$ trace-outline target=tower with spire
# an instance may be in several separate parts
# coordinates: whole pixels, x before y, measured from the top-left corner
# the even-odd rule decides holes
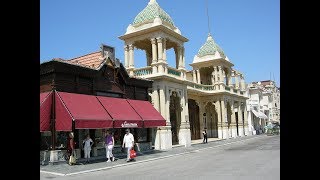
[[[184,44],[188,39],[184,37],[179,29],[175,24],[173,20],[160,6],[156,0],[150,0],[146,7],[136,16],[131,24],[129,24],[124,35],[118,37],[124,41],[125,63],[125,67],[128,73],[132,77],[145,78],[153,81],[153,86],[150,90],[150,95],[154,106],[167,121],[167,125],[152,131],[155,136],[155,149],[168,149],[172,148],[172,144],[180,144],[186,146],[191,146],[189,118],[188,117],[188,110],[186,77],[184,48]],[[147,66],[138,68],[135,66],[134,51],[136,48],[144,51],[146,55],[146,62]],[[166,50],[173,49],[175,53],[175,67],[170,67],[167,61]]]
[[[208,27],[208,35],[207,39],[194,57],[193,62],[189,65],[194,69],[187,71],[185,67],[185,55],[184,43],[189,40],[183,35],[170,16],[160,6],[156,0],[150,0],[146,6],[133,20],[128,26],[125,33],[118,38],[124,41],[125,67],[129,75],[132,77],[148,79],[153,81],[152,87],[149,92],[153,106],[157,109],[166,120],[166,126],[154,128],[151,133],[154,138],[154,143],[155,149],[170,149],[175,144],[185,145],[186,147],[191,145],[191,139],[194,140],[201,138],[201,133],[203,129],[207,130],[208,137],[225,139],[233,137],[248,135],[248,127],[247,114],[244,77],[241,72],[233,68],[234,64],[231,62],[222,49],[215,41],[210,30],[208,10],[207,7]],[[146,55],[146,67],[135,67],[134,50],[139,49],[144,51]],[[166,50],[174,49],[176,66],[171,68],[167,62]]]
[[[200,125],[200,129],[207,129],[208,135],[212,137],[227,138],[247,135],[248,133],[247,112],[245,104],[246,104],[245,89],[246,89],[243,74],[239,71],[233,68],[234,64],[229,59],[225,53],[215,41],[211,33],[210,29],[208,9],[208,5],[206,4],[208,23],[208,34],[207,39],[203,45],[201,46],[190,65],[194,69],[187,72],[187,80],[192,81],[195,85],[192,87],[188,86],[188,97],[196,102],[200,109],[198,110],[206,113],[200,113],[200,119],[206,119]],[[190,119],[190,122],[197,121]]]

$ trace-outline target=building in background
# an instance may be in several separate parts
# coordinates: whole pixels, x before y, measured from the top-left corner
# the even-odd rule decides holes
[[[247,89],[246,93],[249,99],[247,101],[248,117],[249,129],[250,133],[255,134],[259,134],[264,132],[264,127],[269,123],[280,123],[280,88],[276,87],[275,82],[270,80],[265,81],[253,82],[247,85]]]

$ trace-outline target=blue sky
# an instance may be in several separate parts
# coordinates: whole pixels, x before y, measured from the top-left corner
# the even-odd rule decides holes
[[[123,41],[117,38],[125,33],[127,26],[132,23],[136,15],[145,8],[149,0],[118,0],[116,1],[108,0],[40,0],[40,62],[47,61],[56,58],[70,59],[76,57],[100,50],[101,43],[107,44],[116,48],[116,57],[124,61]],[[280,86],[280,0],[208,0],[208,5],[211,33],[215,41],[223,50],[233,64],[235,69],[241,71],[245,76],[245,82],[249,82],[263,80],[269,80],[271,75],[271,79],[276,81],[277,85]],[[206,8],[206,0],[157,0],[158,4],[170,15],[176,25],[184,36],[190,40],[185,45],[185,57],[187,70],[191,70],[190,64],[200,48],[205,43],[208,33],[208,28]],[[146,65],[146,58],[142,51],[135,51],[135,67],[142,67]],[[173,67],[175,66],[173,50],[168,50],[167,57],[169,65]]]

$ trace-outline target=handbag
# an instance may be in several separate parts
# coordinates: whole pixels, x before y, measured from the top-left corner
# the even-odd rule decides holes
[[[72,153],[69,159],[69,165],[72,165],[76,163],[76,159],[74,153]]]
[[[130,152],[130,159],[132,159],[136,157],[136,153],[134,149],[131,149]]]

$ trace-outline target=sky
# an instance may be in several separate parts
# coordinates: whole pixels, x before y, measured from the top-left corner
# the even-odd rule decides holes
[[[278,87],[280,87],[280,0],[156,0],[162,9],[170,15],[174,22],[175,26],[179,28],[183,36],[190,40],[184,44],[185,52],[186,70],[192,70],[190,64],[207,38],[209,30],[208,25],[208,15],[209,21],[210,32],[216,42],[222,49],[234,66],[233,68],[243,73],[246,83],[265,80],[275,80]],[[40,0],[40,63],[55,58],[70,59],[94,52],[99,51],[102,43],[114,47],[116,56],[123,64],[124,60],[124,42],[117,37],[125,34],[128,25],[132,23],[137,14],[146,7],[150,0],[53,0]],[[146,58],[144,53],[140,50],[134,50],[135,67],[137,68],[146,66]],[[167,51],[167,59],[169,66],[175,67],[174,52],[172,49]]]

